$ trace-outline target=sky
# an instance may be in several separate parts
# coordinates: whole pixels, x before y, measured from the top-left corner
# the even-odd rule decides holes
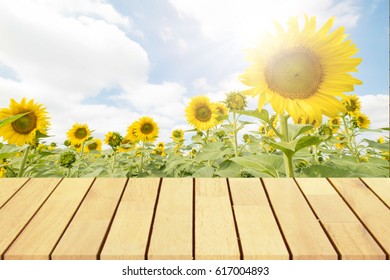
[[[48,134],[53,136],[48,140],[62,143],[66,138],[66,133],[75,122],[88,124],[94,136],[104,139],[104,135],[109,131],[117,131],[125,135],[130,124],[142,116],[152,116],[160,127],[159,141],[168,141],[172,130],[178,128],[189,129],[183,112],[191,97],[205,94],[213,101],[223,100],[226,92],[245,89],[237,78],[250,64],[245,59],[245,50],[253,46],[265,32],[273,32],[273,19],[284,25],[290,16],[316,16],[319,27],[332,15],[336,18],[334,28],[345,25],[345,31],[360,50],[355,57],[364,58],[354,76],[362,80],[364,85],[355,86],[355,92],[361,99],[363,112],[371,118],[372,128],[389,127],[389,4],[387,0],[302,0],[298,1],[280,0],[212,0],[12,0],[0,0],[0,108],[8,107],[10,99],[32,98],[46,107],[51,119],[51,124]],[[249,98],[249,109],[256,109],[257,99]]]

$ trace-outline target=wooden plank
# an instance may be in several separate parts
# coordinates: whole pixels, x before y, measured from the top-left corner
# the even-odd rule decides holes
[[[4,253],[24,227],[30,220],[42,204],[59,183],[61,179],[57,178],[41,178],[39,179],[31,179],[20,191],[16,193],[14,197],[0,209],[0,254],[2,258]]]
[[[388,178],[362,178],[363,181],[368,185],[370,189],[376,193],[389,208],[390,206],[390,179]]]
[[[26,178],[1,178],[0,181],[0,208],[4,205],[9,198],[13,195],[25,184],[28,179]]]
[[[289,254],[283,239],[261,183],[258,178],[233,178],[229,180],[230,189],[232,196],[233,204],[237,225],[242,247],[244,259],[289,259]]]
[[[390,252],[390,211],[364,184],[359,178],[331,178],[330,180],[336,189],[347,202],[360,219],[367,227],[370,232],[374,235],[376,239],[389,256]]]
[[[188,260],[192,259],[192,249],[193,242],[192,238],[193,228],[193,182],[192,178],[167,178],[162,181],[151,238],[148,255],[148,259],[184,259]]]
[[[200,178],[195,180],[195,259],[239,259],[240,255],[237,238],[226,179],[212,179]]]
[[[292,179],[286,178],[264,178],[264,183],[274,210],[292,254],[292,259],[337,259],[337,254],[326,235],[296,184]]]
[[[150,178],[146,179],[138,178],[130,178],[128,183],[109,233],[100,256],[101,259],[144,259],[155,205],[160,179],[158,178]]]
[[[296,178],[297,182],[307,198],[317,216],[323,225],[339,251],[342,259],[385,259],[386,256],[379,246],[345,203],[342,199],[325,178]]]
[[[4,259],[50,259],[50,254],[67,226],[93,181],[93,178],[75,179],[67,179],[62,181],[23,231],[4,255]]]
[[[100,248],[105,237],[110,223],[126,183],[126,178],[97,178],[84,200],[69,226],[52,254],[52,259],[97,259]]]

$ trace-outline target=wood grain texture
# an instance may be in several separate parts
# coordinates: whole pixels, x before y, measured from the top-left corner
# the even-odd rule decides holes
[[[126,183],[126,178],[97,178],[93,184],[79,209],[52,254],[52,259],[97,259],[100,248],[108,230],[109,225],[113,216]]]
[[[55,190],[31,221],[4,255],[4,259],[50,259],[50,254],[67,226],[93,181],[93,178],[86,178],[84,179],[64,179]]]
[[[277,178],[264,178],[263,180],[271,202],[284,234],[292,254],[292,259],[337,259],[338,256],[331,243],[314,215],[296,184],[292,179],[285,178],[281,179]]]
[[[13,195],[26,183],[28,179],[26,178],[1,178],[0,181],[0,208],[4,205],[9,198]]]
[[[195,180],[195,259],[240,259],[240,254],[237,238],[227,185],[226,179],[212,179],[200,178]]]
[[[113,222],[109,233],[100,256],[101,259],[144,259],[155,205],[160,179],[156,178],[144,179],[130,178]]]
[[[193,178],[100,178],[96,179],[62,178],[5,178],[0,181],[0,259],[13,259],[151,259],[239,259],[241,255],[245,259],[285,259],[289,257],[296,259],[336,259],[338,252],[342,259],[390,259],[390,210],[388,204],[388,194],[389,178],[304,178],[292,179],[265,178],[233,178],[228,180],[219,178],[195,179],[193,186]]]
[[[188,260],[192,259],[192,247],[193,215],[192,211],[193,193],[193,182],[192,178],[165,178],[162,182],[153,228],[148,255],[148,259],[184,259]]]
[[[328,181],[324,178],[296,178],[297,182],[313,208],[317,216],[325,228],[330,237],[333,241],[341,255],[341,259],[385,259],[386,255],[353,213],[334,189]]]
[[[39,208],[61,180],[57,178],[41,178],[39,179],[31,179],[21,190],[16,193],[14,197],[0,209],[0,254],[2,258],[5,251],[34,215]]]
[[[367,188],[359,178],[329,178],[335,188],[347,202],[367,228],[374,235],[376,239],[381,245],[389,257],[390,249],[390,209],[376,197],[371,190]]]
[[[269,204],[261,182],[258,178],[231,178],[229,182],[237,225],[242,247],[244,259],[289,259],[289,254],[280,232],[276,221]]]
[[[390,182],[389,178],[362,178],[362,179],[376,195],[378,195],[387,206],[390,207]]]

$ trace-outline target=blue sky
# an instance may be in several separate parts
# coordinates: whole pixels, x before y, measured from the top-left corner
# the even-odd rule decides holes
[[[288,17],[308,15],[317,17],[319,27],[331,16],[336,16],[335,27],[343,25],[353,41],[359,49],[357,56],[364,58],[355,76],[363,81],[363,85],[355,87],[355,93],[359,95],[363,104],[363,112],[371,117],[373,127],[388,127],[389,119],[389,69],[389,5],[387,0],[324,0],[318,1],[304,0],[298,1],[276,0],[272,1],[238,0],[213,1],[199,0],[106,0],[0,0],[0,57],[0,107],[8,106],[10,97],[19,100],[23,97],[33,98],[38,102],[45,104],[50,114],[52,140],[61,142],[65,139],[66,131],[76,122],[88,124],[96,136],[102,138],[107,131],[114,130],[124,134],[131,122],[144,115],[153,116],[161,128],[160,140],[166,141],[174,128],[189,128],[184,117],[184,108],[193,95],[207,94],[213,101],[222,100],[226,92],[245,88],[236,78],[248,66],[243,49],[252,46],[256,38],[265,32],[273,32],[272,19],[285,23]],[[249,105],[253,110],[256,106],[256,100],[250,100]]]

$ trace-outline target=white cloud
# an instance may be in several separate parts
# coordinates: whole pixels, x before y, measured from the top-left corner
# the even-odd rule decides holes
[[[132,107],[143,114],[146,114],[159,120],[160,125],[167,127],[172,127],[177,122],[183,119],[184,107],[187,100],[184,95],[187,89],[177,83],[165,82],[161,84],[144,84],[132,89],[129,89],[115,99],[124,100],[132,104]]]
[[[200,24],[202,32],[206,37],[215,39],[228,38],[236,39],[235,43],[241,47],[245,47],[254,41],[255,37],[264,32],[274,30],[272,21],[276,20],[284,24],[290,16],[301,16],[305,14],[318,17],[318,22],[322,23],[331,16],[336,16],[336,25],[344,25],[347,27],[351,27],[355,26],[359,17],[359,8],[354,1],[350,0],[339,1],[327,0],[320,1],[304,0],[297,1],[281,0],[266,1],[250,0],[226,0],[214,1],[202,0],[192,1],[170,0],[171,4],[174,6],[181,17],[188,17],[196,19]]]
[[[96,137],[102,138],[107,131],[114,130],[124,134],[131,123],[142,115],[149,115],[157,118],[163,135],[175,124],[177,119],[183,118],[185,88],[176,83],[148,84],[148,75],[150,64],[147,54],[141,46],[127,37],[125,32],[141,33],[133,28],[131,19],[120,14],[109,4],[104,1],[94,0],[50,1],[40,0],[22,1],[17,0],[0,2],[0,36],[5,43],[0,44],[0,63],[15,72],[18,79],[13,80],[0,77],[0,107],[8,106],[10,97],[19,100],[24,97],[31,98],[46,106],[51,118],[50,134],[55,136],[48,141],[63,142],[66,138],[66,131],[76,122],[88,124]],[[113,100],[112,104],[88,104],[88,100],[96,96],[104,89],[115,87],[123,89],[120,101],[117,96],[106,96],[107,100]],[[119,101],[123,103],[118,107],[114,104]]]
[[[371,121],[371,128],[382,128],[390,126],[389,121],[389,95],[380,94],[376,95],[368,95],[360,96],[361,103],[362,107],[361,111],[365,114],[368,115]]]
[[[161,30],[160,35],[164,42],[168,42],[172,40],[173,37],[172,30],[170,27],[165,27]]]
[[[100,0],[96,1],[86,0],[58,0],[54,1],[50,0],[35,0],[34,5],[38,4],[39,5],[50,12],[56,12],[61,14],[65,16],[76,18],[81,15],[85,15],[89,17],[92,17],[104,19],[106,22],[128,28],[132,27],[132,23],[131,19],[122,15],[115,10],[111,5]],[[18,5],[20,4],[19,8],[23,7],[19,1]]]

